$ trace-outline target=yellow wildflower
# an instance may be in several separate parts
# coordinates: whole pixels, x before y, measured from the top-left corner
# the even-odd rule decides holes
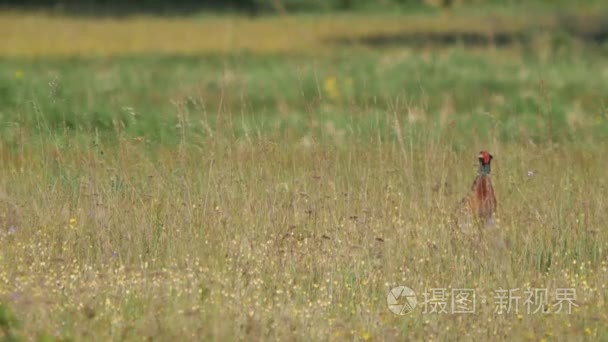
[[[337,100],[340,96],[339,90],[337,84],[337,78],[333,75],[326,77],[324,84],[324,90],[328,98],[332,100]]]
[[[363,341],[367,341],[371,340],[372,336],[368,331],[361,331],[360,334],[360,336]]]

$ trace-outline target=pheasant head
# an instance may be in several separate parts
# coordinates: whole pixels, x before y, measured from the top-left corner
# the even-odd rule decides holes
[[[480,166],[479,169],[479,174],[482,175],[489,175],[491,171],[491,166],[490,166],[493,156],[488,152],[484,150],[480,152],[478,157]]]

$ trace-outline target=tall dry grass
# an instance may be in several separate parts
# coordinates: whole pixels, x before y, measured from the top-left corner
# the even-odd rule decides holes
[[[69,144],[59,148],[50,143],[35,151],[27,148],[2,164],[1,189],[17,206],[18,224],[3,228],[0,243],[0,295],[21,318],[24,338],[46,335],[80,339],[280,339],[397,340],[405,338],[538,339],[606,338],[606,284],[608,277],[605,196],[606,179],[602,145],[541,146],[530,144],[477,141],[457,152],[449,147],[449,132],[438,136],[412,131],[395,122],[395,139],[352,136],[343,145],[331,142],[331,133],[291,141],[258,136],[236,140],[218,131],[208,139],[183,134],[179,147],[150,150],[140,141],[124,138],[118,146]],[[461,239],[449,217],[459,198],[465,194],[475,173],[475,155],[479,148],[488,148],[496,156],[493,175],[499,202],[498,229],[508,248],[497,249],[488,235]],[[406,316],[396,316],[387,309],[386,294],[395,285],[407,285],[421,295],[428,288],[474,288],[478,294],[477,313],[472,315],[423,315],[419,309]],[[500,315],[494,312],[494,289],[549,288],[552,297],[556,288],[576,288],[578,306],[569,314],[527,315],[521,299],[519,313]]]

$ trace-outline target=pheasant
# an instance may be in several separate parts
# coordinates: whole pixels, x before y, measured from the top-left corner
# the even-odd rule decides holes
[[[479,162],[479,169],[478,174],[474,181],[469,194],[465,197],[461,203],[461,210],[466,211],[466,216],[471,216],[486,226],[490,226],[494,225],[494,214],[496,210],[497,203],[490,176],[492,155],[486,151],[481,151],[478,156]]]
[[[496,209],[497,203],[490,176],[491,168],[490,164],[493,156],[486,151],[481,151],[479,155],[479,172],[472,185],[472,193],[469,198],[469,205],[475,216],[483,222],[487,224],[493,222],[493,216]]]

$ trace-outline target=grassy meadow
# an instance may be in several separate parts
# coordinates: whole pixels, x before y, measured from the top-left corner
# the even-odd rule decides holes
[[[608,158],[608,41],[604,38],[608,23],[593,2],[569,12],[498,8],[460,8],[450,12],[296,15],[247,17],[224,16],[94,18],[5,11],[0,14],[0,258],[0,340],[352,340],[356,341],[443,340],[608,340],[608,209]],[[494,155],[492,174],[498,199],[497,230],[461,232],[451,217],[476,176],[477,153],[484,148]],[[433,288],[476,290],[475,314],[426,314],[422,312],[423,292]],[[386,306],[389,290],[402,284],[416,291],[419,307],[405,316],[394,315]],[[552,313],[527,313],[524,305],[526,288],[548,288]],[[495,313],[495,290],[519,288],[519,312]],[[577,299],[571,313],[555,313],[555,290],[574,287]],[[495,247],[495,238],[504,240],[505,248]]]

